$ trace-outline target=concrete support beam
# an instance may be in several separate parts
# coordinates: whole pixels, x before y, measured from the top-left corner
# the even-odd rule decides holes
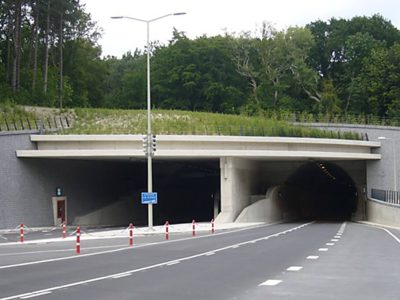
[[[259,171],[258,164],[254,161],[231,157],[223,157],[220,159],[221,177],[221,212],[217,217],[216,221],[221,223],[226,222],[233,222],[243,209],[250,204],[250,198],[252,194],[254,194],[259,185],[258,175]]]

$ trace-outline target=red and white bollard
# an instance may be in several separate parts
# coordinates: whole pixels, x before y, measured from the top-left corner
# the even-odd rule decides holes
[[[214,233],[215,232],[214,227],[214,219],[212,219],[211,222],[211,232]]]
[[[80,227],[78,226],[76,230],[76,254],[80,254]]]
[[[192,236],[195,236],[195,220],[193,220],[192,223]]]
[[[66,238],[66,226],[65,221],[62,226],[63,230],[62,228],[62,232],[63,238]]]
[[[168,240],[169,238],[169,223],[170,222],[166,221],[165,226],[165,231],[166,229],[165,234],[165,239]]]
[[[133,225],[131,222],[129,225],[129,245],[132,246],[133,246]]]
[[[24,226],[21,222],[20,227],[20,242],[23,243],[24,241]]]

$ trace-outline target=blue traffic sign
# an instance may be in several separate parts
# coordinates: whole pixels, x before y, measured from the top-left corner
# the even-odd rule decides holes
[[[148,193],[146,192],[142,192],[141,195],[141,203],[144,204],[157,204],[157,192]]]

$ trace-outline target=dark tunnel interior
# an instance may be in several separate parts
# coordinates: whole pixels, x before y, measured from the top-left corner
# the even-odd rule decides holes
[[[156,174],[161,175],[156,177],[158,182],[155,182],[154,187],[158,190],[160,199],[155,216],[155,222],[162,224],[167,220],[171,223],[184,223],[191,222],[194,218],[197,222],[206,221],[210,221],[214,216],[214,201],[220,201],[219,190],[220,183],[219,168],[218,162],[160,162],[155,166]],[[162,172],[167,172],[161,176]]]
[[[153,221],[155,225],[159,225],[163,224],[168,220],[170,224],[191,222],[193,219],[197,222],[210,221],[214,216],[214,203],[216,203],[217,208],[220,207],[220,186],[219,161],[170,161],[153,160],[153,191],[158,193],[158,203],[153,206]],[[129,180],[132,184],[126,186],[132,194],[136,195],[135,200],[137,203],[136,208],[140,211],[139,215],[145,217],[142,219],[137,219],[136,225],[147,225],[147,206],[140,203],[139,192],[143,192],[147,191],[147,164],[139,163],[135,162],[130,169],[136,170],[126,174],[133,174],[131,180]]]
[[[280,191],[279,198],[283,211],[287,212],[287,217],[291,219],[302,220],[345,220],[350,219],[352,213],[356,211],[357,205],[357,199],[356,188],[352,179],[343,169],[333,163],[325,162],[310,162],[303,165],[292,174],[286,181]]]

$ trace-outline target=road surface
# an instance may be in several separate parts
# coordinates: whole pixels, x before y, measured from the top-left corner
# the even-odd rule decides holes
[[[128,247],[128,239],[106,239],[82,241],[82,250],[80,256],[74,253],[74,242],[42,243],[26,245],[14,245],[0,244],[0,300],[13,299],[152,299],[220,299],[353,299],[400,299],[400,233],[396,230],[390,230],[349,222],[309,222],[305,223],[288,223],[218,232],[212,234],[204,233],[192,238],[191,233],[171,235],[167,242],[162,235],[135,237],[133,247]]]

